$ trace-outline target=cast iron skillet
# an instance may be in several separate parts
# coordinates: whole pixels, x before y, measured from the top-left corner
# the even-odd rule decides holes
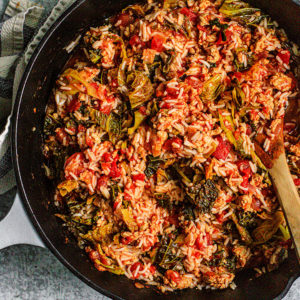
[[[193,299],[197,298],[214,300],[219,299],[227,300],[236,299],[268,299],[281,298],[286,294],[292,283],[300,275],[300,269],[294,252],[290,253],[289,258],[277,270],[256,279],[250,271],[238,275],[236,281],[238,288],[234,290],[213,291],[185,290],[167,296],[159,294],[151,288],[147,288],[139,290],[134,287],[133,283],[124,276],[119,276],[106,272],[97,271],[82,250],[77,247],[75,242],[71,237],[69,243],[65,242],[66,233],[58,220],[53,214],[54,209],[51,205],[53,194],[53,188],[45,176],[41,166],[43,159],[41,148],[43,120],[45,115],[45,108],[56,77],[59,73],[69,56],[63,48],[71,42],[79,33],[83,33],[91,25],[99,25],[108,17],[118,12],[129,4],[133,4],[135,0],[117,0],[113,1],[97,0],[81,0],[72,5],[53,25],[46,34],[37,48],[28,65],[19,88],[13,114],[12,143],[13,159],[19,192],[31,220],[46,245],[66,267],[86,283],[98,291],[110,297],[117,299],[182,299]],[[290,0],[258,0],[250,2],[255,6],[259,7],[272,16],[287,32],[290,39],[300,44],[300,7],[294,2]],[[32,128],[36,128],[35,132]]]

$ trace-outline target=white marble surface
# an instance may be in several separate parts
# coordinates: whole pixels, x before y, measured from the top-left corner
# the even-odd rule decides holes
[[[99,300],[108,300],[108,298],[100,294],[86,285],[76,277],[58,261],[55,257],[49,250],[33,246],[25,245],[17,245],[0,250],[0,300],[20,299],[25,300],[66,300],[80,299]],[[0,219],[8,212],[14,192],[11,192],[4,196],[0,196]],[[300,277],[293,285],[289,292],[284,298],[284,300],[300,300]]]

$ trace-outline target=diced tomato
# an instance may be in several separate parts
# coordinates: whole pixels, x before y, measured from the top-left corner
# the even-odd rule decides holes
[[[246,189],[249,187],[249,178],[250,177],[246,176],[241,177],[243,178],[243,180],[241,184],[242,187]]]
[[[112,160],[112,156],[110,152],[107,152],[102,155],[102,160],[106,162],[111,162]]]
[[[164,48],[163,43],[164,45],[165,40],[162,36],[158,35],[156,35],[152,38],[151,43],[151,49],[156,50],[158,52],[162,52]]]
[[[145,179],[145,174],[139,173],[141,174],[132,175],[132,180],[135,181],[139,181],[137,180],[144,181]]]
[[[189,18],[192,22],[195,22],[197,18],[197,15],[191,11],[191,10],[186,7],[185,7],[181,9],[180,8],[180,13],[183,14]]]
[[[173,97],[171,99],[178,96],[179,92],[179,90],[171,87],[167,87],[166,90],[167,94],[171,96]]]
[[[94,146],[94,142],[93,138],[89,137],[91,136],[86,136],[86,143],[88,147],[92,148]]]
[[[207,28],[203,27],[205,26],[197,25],[198,30],[200,31],[207,32]]]
[[[226,203],[230,203],[232,201],[233,197],[231,196],[230,195],[226,201]]]
[[[146,111],[146,107],[145,106],[141,106],[139,109],[139,112],[144,115],[147,115]]]
[[[156,90],[156,97],[162,97],[163,96],[164,88],[164,84],[162,83],[160,84],[159,84]]]
[[[156,269],[157,268],[153,265],[151,265],[149,269],[149,270],[152,275],[155,273]]]
[[[284,64],[289,64],[290,58],[290,52],[287,50],[280,50],[277,55],[281,60]]]
[[[164,143],[163,148],[164,149],[168,151],[172,151],[176,153],[178,152],[181,147],[183,143],[183,142],[180,138],[176,137],[169,139]],[[177,148],[176,145],[173,144],[177,144],[178,146]]]
[[[298,186],[300,186],[300,178],[296,178],[293,180],[295,185]]]
[[[144,268],[142,263],[141,262],[137,262],[133,264],[130,268],[131,274],[132,272],[133,279],[137,279],[139,276],[138,272],[139,273],[138,271],[136,275],[135,273],[136,271],[139,266],[139,271],[142,271],[143,269]]]
[[[118,166],[117,167],[116,161],[113,161],[111,164],[111,168],[109,176],[113,178],[115,178],[120,177],[121,173],[121,171]]]
[[[84,156],[82,152],[77,152],[72,155],[66,160],[64,170],[65,168],[66,179],[73,179],[73,177],[68,173],[72,173],[76,176],[79,176],[82,171],[83,173],[84,169],[83,165],[84,161]]]
[[[67,108],[67,111],[70,112],[74,112],[78,110],[81,106],[81,105],[80,101],[76,98],[74,98],[69,104]]]
[[[231,145],[228,141],[224,141],[221,136],[217,136],[216,139],[217,139],[219,143],[216,149],[212,154],[215,158],[225,160],[227,157],[231,149]]]
[[[252,129],[250,125],[248,124],[246,124],[247,129],[246,130],[246,134],[249,135],[252,133]]]
[[[160,108],[165,109],[170,109],[172,107],[171,103],[163,102],[162,106],[161,104],[160,107]]]
[[[134,20],[133,16],[129,15],[131,14],[125,13],[121,13],[118,17],[115,24],[117,24],[117,26],[124,26],[122,27],[129,25],[127,24],[131,24]]]
[[[195,89],[201,88],[203,85],[203,84],[200,80],[200,79],[193,76],[189,76],[185,79],[185,83],[186,83],[190,86],[191,86]]]
[[[218,35],[218,39],[216,43],[216,45],[220,45],[229,43],[231,40],[231,38],[233,34],[231,31],[227,30],[226,29],[224,33],[226,37],[226,39],[224,42],[221,30]]]
[[[175,271],[171,270],[167,270],[165,274],[166,277],[170,280],[171,280],[177,284],[180,282],[181,278],[179,273]]]
[[[64,140],[67,144],[69,141],[69,137],[68,135],[63,128],[59,128],[57,129],[56,130],[56,138],[60,143],[64,143]]]
[[[97,187],[96,185],[97,190],[101,190],[99,189],[103,186],[106,186],[108,181],[108,177],[106,176],[100,176],[102,177],[98,178],[97,183]]]
[[[196,248],[199,250],[203,250],[204,248],[203,243],[201,242],[199,237],[197,237],[195,243]]]
[[[241,175],[245,176],[249,178],[250,177],[252,173],[249,162],[248,160],[241,160],[236,163],[239,170],[241,174]]]
[[[128,237],[123,237],[121,238],[121,242],[122,244],[127,245],[133,241],[133,237],[131,236],[126,236]]]
[[[129,43],[132,46],[136,46],[137,48],[140,44],[143,48],[145,45],[146,44],[142,41],[141,40],[139,36],[138,35],[134,35],[130,38]]]
[[[92,261],[99,260],[100,260],[100,253],[99,255],[98,251],[95,251],[93,250],[89,252],[89,257]]]
[[[78,131],[80,132],[84,132],[86,129],[83,125],[79,124],[78,127]]]
[[[231,82],[231,80],[229,76],[226,76],[225,78],[225,82],[226,86],[230,86]]]
[[[104,107],[100,108],[100,111],[104,114],[109,115],[112,109],[112,106],[110,105],[105,105]]]
[[[241,72],[234,72],[232,76],[232,78],[235,77],[239,82],[241,80],[242,74]]]
[[[208,246],[213,244],[211,236],[208,232],[206,235],[207,243]]]
[[[222,224],[224,222],[228,219],[223,217],[227,214],[225,213],[227,212],[223,211],[219,214],[218,213],[216,218],[218,222]]]

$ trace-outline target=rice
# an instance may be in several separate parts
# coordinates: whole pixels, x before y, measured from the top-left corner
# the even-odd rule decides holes
[[[237,19],[225,16],[214,1],[199,1],[189,0],[186,8],[184,2],[178,2],[178,7],[163,9],[161,3],[154,2],[125,9],[121,15],[111,19],[109,25],[92,28],[83,37],[82,55],[58,77],[52,97],[49,101],[45,123],[44,155],[55,164],[48,167],[52,180],[56,175],[59,182],[54,198],[62,219],[76,237],[99,271],[111,271],[156,287],[164,292],[187,288],[212,289],[237,288],[234,282],[236,271],[242,270],[253,254],[261,253],[260,261],[266,262],[266,267],[278,262],[278,252],[287,250],[279,231],[266,243],[258,239],[263,222],[273,220],[274,214],[282,216],[282,227],[286,225],[266,169],[257,157],[257,145],[270,157],[281,125],[288,99],[300,92],[294,86],[287,51],[263,15],[258,25],[249,27]],[[296,124],[291,122],[284,124],[285,145],[292,170],[297,169],[300,154]],[[80,40],[80,36],[65,49],[71,52]],[[258,271],[262,274],[267,271],[263,265]],[[256,23],[258,15],[252,15],[251,20]],[[298,174],[294,172],[295,183],[299,181]]]

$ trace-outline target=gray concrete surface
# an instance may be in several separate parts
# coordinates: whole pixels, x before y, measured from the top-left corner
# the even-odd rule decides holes
[[[96,300],[108,300],[108,298],[98,293],[86,285],[77,278],[59,262],[49,250],[27,245],[17,245],[1,250],[0,251],[0,300],[22,299],[23,300],[41,300],[45,299],[50,300],[79,300],[83,299]],[[0,220],[4,217],[10,208],[15,190],[0,197]],[[300,300],[300,278],[294,284],[284,300]]]

